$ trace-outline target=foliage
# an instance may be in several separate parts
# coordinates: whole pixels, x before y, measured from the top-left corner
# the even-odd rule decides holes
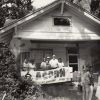
[[[91,13],[97,17],[100,18],[100,0],[91,0],[91,2],[88,0],[87,1],[81,0],[68,0],[73,3],[74,3],[80,7],[81,8],[83,8]],[[88,5],[85,7],[83,6]],[[89,8],[90,8],[90,9],[89,10]]]
[[[5,14],[6,16],[5,8],[4,10],[1,6],[0,9],[0,28],[4,26],[5,20]]]
[[[1,10],[0,17],[0,28],[3,27],[6,20],[6,18],[13,19],[18,19],[23,17],[31,11],[33,10],[33,8],[31,0],[6,0],[3,2],[4,1],[0,1],[0,12]]]
[[[14,84],[16,78],[17,79],[18,78],[17,67],[16,65],[14,56],[10,51],[7,45],[8,44],[2,43],[0,43],[0,90],[7,91],[7,92],[11,90],[12,85]]]
[[[19,72],[18,71],[18,67],[16,63],[15,57],[14,56],[10,51],[8,46],[6,46],[8,45],[4,43],[0,43],[0,94],[3,90],[4,91],[8,94],[7,95],[5,99],[6,100],[10,100],[10,98],[20,98],[18,99],[23,100],[27,97],[33,96],[34,95],[36,97],[40,95],[41,94],[42,94],[41,86],[37,85],[36,83],[32,82],[31,77],[21,77]]]
[[[100,6],[94,13],[94,15],[98,17],[99,19],[100,17]]]

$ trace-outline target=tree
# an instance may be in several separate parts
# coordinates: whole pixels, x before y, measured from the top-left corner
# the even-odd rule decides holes
[[[15,57],[14,56],[10,51],[7,44],[3,43],[0,43],[0,78],[1,88],[0,86],[1,89],[0,90],[7,91],[7,92],[12,90],[11,89],[11,88],[15,81],[15,79],[18,79],[18,74],[17,67],[15,61]]]
[[[6,20],[6,18],[13,19],[18,19],[23,17],[29,13],[29,12],[33,10],[32,1],[30,0],[1,0],[0,3],[0,13],[1,11],[0,16],[0,28],[3,27]]]
[[[14,56],[9,49],[9,46],[8,45],[4,43],[0,43],[0,94],[3,91],[5,91],[6,95],[7,94],[5,98],[7,99],[5,100],[11,100],[12,96],[14,98],[19,98],[19,100],[24,100],[25,98],[33,96],[36,97],[42,94],[43,93],[41,89],[41,86],[37,85],[36,83],[32,81],[31,77],[27,74],[25,77],[21,77],[20,74],[19,69],[18,71],[19,66],[17,66],[15,57]]]
[[[0,8],[0,28],[4,26],[5,22],[6,18],[5,20],[6,16],[5,18],[6,14],[5,9],[4,10],[1,6]]]

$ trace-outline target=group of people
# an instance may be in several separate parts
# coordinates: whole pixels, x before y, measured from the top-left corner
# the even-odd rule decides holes
[[[31,59],[27,60],[29,59],[25,59],[23,63],[23,67],[26,68],[31,69],[35,69],[36,68],[35,61],[34,59]]]
[[[57,68],[64,67],[64,62],[63,64],[62,58],[58,58],[57,60],[55,54],[54,56],[53,54],[51,59],[49,56],[43,59],[43,60],[40,65],[40,69],[44,70],[53,69]],[[29,59],[31,60],[25,59],[23,63],[23,67],[26,68],[32,69],[36,69],[36,67],[35,60]]]
[[[62,58],[58,58],[57,60],[55,55],[53,55],[52,58],[48,57],[43,59],[43,61],[40,66],[42,70],[43,68],[43,70],[54,69],[64,67],[64,62],[63,64]]]

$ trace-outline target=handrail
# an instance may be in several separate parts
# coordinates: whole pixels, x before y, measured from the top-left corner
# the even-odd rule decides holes
[[[44,9],[49,6],[61,0],[57,0],[45,6],[35,10],[36,11],[32,11],[23,17],[19,19],[16,19],[16,20],[12,22],[7,25],[3,26],[5,27],[0,28],[0,31],[5,28],[10,26],[11,25],[12,25],[17,22],[20,21],[25,18],[36,13],[37,12],[42,11],[40,10]]]
[[[80,6],[79,6],[76,4],[67,0],[66,1],[66,2],[79,9],[82,11],[87,13],[96,19],[100,21],[100,18],[97,17],[90,12]]]

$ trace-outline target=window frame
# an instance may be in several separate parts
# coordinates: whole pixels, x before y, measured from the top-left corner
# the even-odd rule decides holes
[[[62,16],[54,15],[53,14],[52,19],[53,26],[55,26],[60,27],[58,26],[67,27],[72,27],[72,16]],[[70,19],[69,22],[70,20],[70,25],[69,26],[67,25],[55,25],[54,22],[54,18],[65,18],[65,19],[69,18]]]
[[[66,49],[66,54],[68,65],[68,66],[71,65],[77,65],[78,68],[77,69],[79,69],[79,51],[78,47],[68,47]],[[69,56],[76,56],[77,58],[77,63],[70,63],[69,60]],[[77,53],[68,53],[68,49],[69,49],[71,48],[75,49],[74,48],[77,50]],[[77,71],[78,71],[79,70],[77,70]]]
[[[38,51],[42,51],[43,54],[42,59],[47,56],[44,55],[46,55],[46,51],[50,51],[51,53],[51,57],[53,53],[53,49],[48,49],[42,48],[38,49],[30,48],[30,50],[25,52],[21,52],[20,57],[21,55],[20,60],[21,58],[20,62],[21,60],[20,64],[22,65],[23,63],[23,59],[26,59],[21,56],[25,53],[27,53],[29,55],[29,59],[30,57],[31,52],[35,51],[33,50]]]

